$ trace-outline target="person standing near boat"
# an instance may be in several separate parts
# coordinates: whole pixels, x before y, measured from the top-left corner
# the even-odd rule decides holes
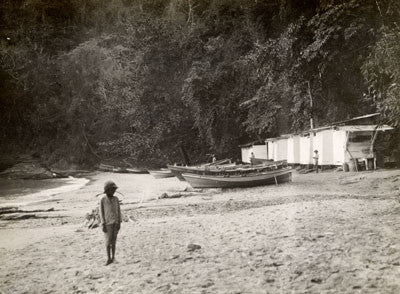
[[[316,173],[318,173],[318,163],[319,159],[318,150],[314,150],[314,155],[313,157],[314,161],[314,165],[316,169]]]
[[[106,249],[107,255],[107,260],[106,265],[108,265],[114,261],[116,248],[116,242],[118,233],[120,229],[121,221],[122,221],[119,200],[114,194],[118,188],[116,184],[112,181],[107,181],[104,186],[104,192],[106,195],[101,198],[99,205],[100,216],[101,226],[105,236]]]

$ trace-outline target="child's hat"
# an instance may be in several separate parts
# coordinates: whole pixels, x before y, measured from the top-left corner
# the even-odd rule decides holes
[[[113,188],[117,189],[118,187],[113,181],[109,180],[110,181],[106,181],[104,185],[104,192],[108,191],[109,189]]]

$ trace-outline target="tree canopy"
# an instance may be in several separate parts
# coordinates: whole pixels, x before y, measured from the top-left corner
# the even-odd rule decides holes
[[[211,153],[221,157],[239,158],[238,144],[284,133],[308,129],[311,115],[317,126],[369,112],[380,112],[382,121],[398,128],[400,115],[400,3],[395,0],[253,0],[107,0],[13,0],[0,3],[0,48],[1,68],[0,103],[1,147],[3,151],[39,151],[52,164],[62,159],[78,164],[92,164],[108,159],[125,159],[136,165],[162,165],[168,162],[203,162]],[[314,105],[310,108],[310,95]]]

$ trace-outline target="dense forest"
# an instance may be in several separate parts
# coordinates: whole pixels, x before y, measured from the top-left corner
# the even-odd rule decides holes
[[[203,161],[210,152],[220,157],[239,158],[239,144],[251,141],[263,141],[265,137],[309,129],[309,119],[312,115],[317,126],[367,113],[380,112],[381,122],[400,127],[400,1],[396,0],[57,0],[2,0],[0,5],[0,81],[0,147],[3,153],[36,152],[49,164],[92,165],[105,160],[125,160],[136,166],[162,165],[168,162]]]

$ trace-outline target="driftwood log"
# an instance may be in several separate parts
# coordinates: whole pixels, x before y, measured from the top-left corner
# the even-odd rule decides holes
[[[92,209],[92,211],[86,214],[85,219],[83,226],[89,229],[93,229],[99,227],[101,223],[100,218],[99,207],[94,208],[96,209]],[[122,221],[125,222],[134,222],[135,220],[128,216],[124,216],[124,214],[122,214]]]
[[[91,212],[86,214],[84,226],[90,229],[92,229],[98,227],[100,224],[100,220],[99,209],[98,207],[94,209]]]

